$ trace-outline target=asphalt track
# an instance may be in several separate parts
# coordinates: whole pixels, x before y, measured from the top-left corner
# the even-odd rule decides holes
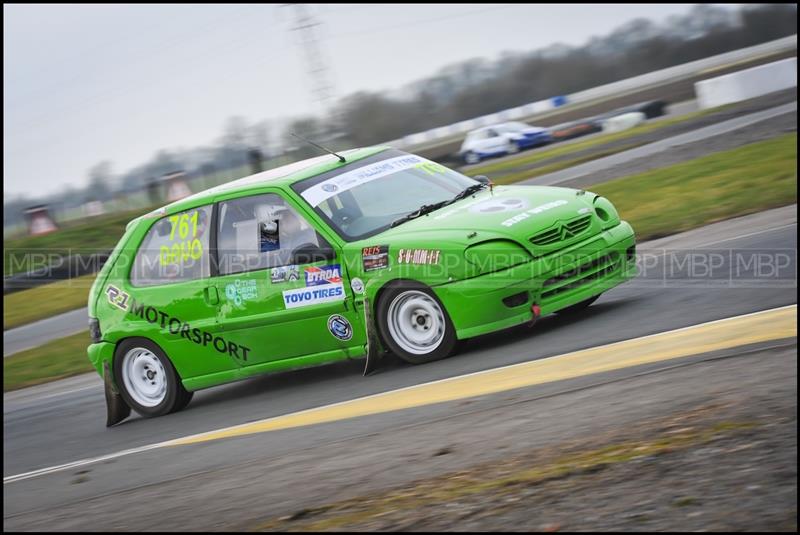
[[[373,436],[399,422],[445,409],[426,406],[238,438],[148,450],[150,445],[422,384],[521,363],[536,364],[544,358],[796,303],[796,205],[719,223],[638,246],[643,271],[640,277],[609,292],[579,317],[544,317],[533,330],[515,329],[474,339],[457,356],[423,366],[410,366],[392,359],[384,362],[376,375],[361,378],[362,360],[248,380],[199,392],[186,411],[149,421],[135,416],[111,430],[104,427],[105,408],[100,382],[89,375],[45,388],[29,389],[4,395],[4,516],[7,526],[25,527],[43,511],[90,497],[139,488],[213,469],[226,469],[259,458],[287,459],[306,447],[361,436]],[[89,458],[88,464],[38,474],[30,472]],[[144,448],[135,454],[95,459],[134,448]],[[348,474],[369,460],[351,459]],[[313,478],[313,466],[298,466],[296,470]],[[79,485],[81,476],[91,472],[91,484]],[[630,374],[627,368],[612,373]],[[360,485],[357,476],[349,485]]]

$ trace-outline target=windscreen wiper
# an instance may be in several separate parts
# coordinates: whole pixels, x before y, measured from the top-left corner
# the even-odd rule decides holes
[[[436,203],[423,205],[415,211],[393,221],[390,226],[392,228],[403,223],[429,213],[446,205],[451,203],[451,200],[446,200]]]
[[[488,185],[483,183],[479,183],[475,184],[469,186],[462,191],[453,198],[450,202],[454,202],[458,200],[462,199],[479,191]]]
[[[398,225],[426,214],[443,207],[449,205],[474,193],[486,187],[488,185],[482,183],[478,183],[469,186],[452,198],[447,200],[436,203],[423,205],[419,209],[393,221],[390,226],[392,228]]]

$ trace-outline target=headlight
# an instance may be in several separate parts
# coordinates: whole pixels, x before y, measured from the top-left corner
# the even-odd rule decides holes
[[[466,249],[464,253],[466,260],[477,268],[480,274],[490,273],[520,264],[531,260],[531,256],[529,252],[517,243],[509,240],[493,240],[471,246]]]
[[[603,230],[616,226],[620,223],[620,219],[618,213],[612,203],[605,198],[600,196],[596,196],[593,202],[595,212],[601,221]]]

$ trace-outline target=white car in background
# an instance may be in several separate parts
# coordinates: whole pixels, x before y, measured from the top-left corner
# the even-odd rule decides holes
[[[521,122],[508,122],[479,128],[468,133],[459,152],[459,156],[466,164],[474,164],[479,162],[484,158],[515,153],[522,149],[548,144],[553,140],[547,128],[531,126]]]

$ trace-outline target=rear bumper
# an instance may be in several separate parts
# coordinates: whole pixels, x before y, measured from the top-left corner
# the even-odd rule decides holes
[[[604,292],[634,277],[636,273],[635,238],[633,230],[627,222],[621,222],[618,226],[557,252],[530,262],[488,274],[435,287],[434,291],[445,306],[451,318],[459,339],[469,338],[524,323],[532,319],[531,304],[540,304],[542,315],[557,311]]]
[[[100,342],[89,345],[87,349],[88,358],[101,377],[103,376],[103,362],[108,361],[111,365],[113,357],[115,345],[108,342]]]

